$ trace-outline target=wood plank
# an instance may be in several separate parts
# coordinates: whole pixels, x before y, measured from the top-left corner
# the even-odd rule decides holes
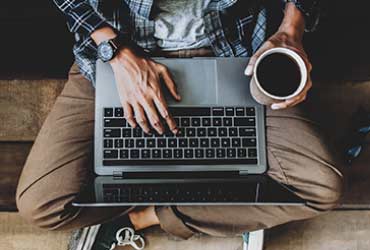
[[[16,211],[15,194],[19,176],[32,145],[32,143],[8,143],[0,142],[0,211]]]
[[[33,141],[35,138],[42,124],[53,105],[57,96],[58,96],[64,86],[65,80],[46,79],[44,80],[0,80],[0,141]]]
[[[370,249],[370,242],[369,238],[370,230],[370,225],[369,221],[370,217],[370,211],[335,211],[312,219],[290,223],[267,230],[267,233],[265,243],[265,250],[339,250],[366,250]]]

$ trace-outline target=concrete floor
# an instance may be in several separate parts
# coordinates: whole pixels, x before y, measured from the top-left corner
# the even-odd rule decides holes
[[[265,250],[370,250],[370,211],[335,211],[316,218],[304,221],[291,223],[268,230],[265,243]],[[68,239],[71,232],[47,232],[35,228],[27,224],[19,217],[17,213],[0,213],[0,249],[13,250],[42,250],[46,249],[59,250],[67,250]],[[212,239],[209,237],[197,237],[193,238],[189,241],[175,241],[170,237],[163,237],[163,234],[154,229],[153,235],[146,235],[149,244],[146,250],[202,250],[206,249],[221,250],[241,250],[241,242],[238,238],[220,239],[222,238]]]

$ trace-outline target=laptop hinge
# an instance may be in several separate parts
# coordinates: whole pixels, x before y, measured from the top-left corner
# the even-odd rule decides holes
[[[244,176],[249,174],[248,170],[240,170],[239,173],[239,175]]]
[[[193,172],[130,172],[114,171],[113,174],[113,178],[116,179],[120,179],[124,178],[131,179],[150,179],[154,178],[158,179],[173,178],[224,178],[236,177],[240,175],[241,174],[237,171],[217,172],[219,171],[211,172],[197,172],[199,171]]]

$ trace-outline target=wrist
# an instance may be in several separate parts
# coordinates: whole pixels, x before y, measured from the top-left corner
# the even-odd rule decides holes
[[[300,10],[296,7],[294,3],[292,3],[288,2],[287,4],[286,2],[285,12],[283,20],[279,28],[279,31],[284,33],[298,40],[302,40],[303,37],[305,24],[304,17]]]
[[[114,29],[108,26],[106,26],[96,30],[91,34],[91,38],[93,39],[96,44],[96,45],[100,45],[102,42],[107,41],[116,37],[117,37],[117,33],[114,30]]]

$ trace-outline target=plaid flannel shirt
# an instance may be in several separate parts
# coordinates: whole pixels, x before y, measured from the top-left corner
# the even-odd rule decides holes
[[[97,47],[90,36],[92,32],[101,27],[108,25],[112,27],[124,35],[126,35],[139,46],[148,51],[156,49],[157,45],[154,35],[154,22],[151,18],[152,5],[154,0],[53,0],[58,8],[64,13],[67,18],[67,23],[69,30],[75,34],[76,43],[73,50],[76,62],[78,65],[82,74],[93,83],[95,82],[95,66],[97,58]],[[212,0],[204,14],[205,31],[215,55],[220,57],[241,56],[249,56],[260,47],[265,39],[266,33],[266,9],[257,4],[258,0]],[[314,0],[298,0],[297,6],[302,7],[299,3],[304,2],[311,2]],[[283,10],[285,1],[281,1]],[[255,5],[250,3],[255,1]]]

